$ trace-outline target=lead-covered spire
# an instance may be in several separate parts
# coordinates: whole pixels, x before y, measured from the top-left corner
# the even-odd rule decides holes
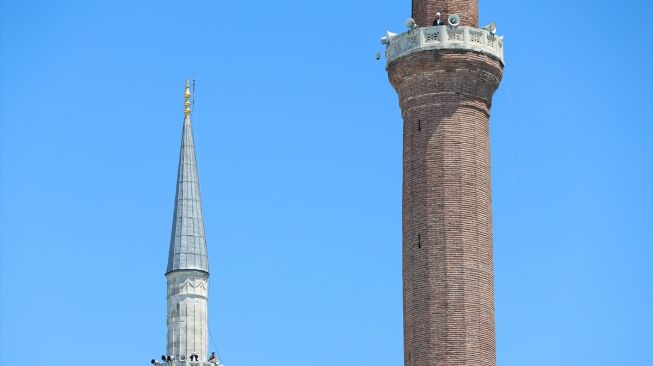
[[[201,203],[199,181],[191,122],[190,97],[190,82],[186,81],[184,96],[185,100],[184,119],[178,171],[176,192],[172,231],[167,269],[167,273],[178,270],[198,270],[208,272],[208,260]]]

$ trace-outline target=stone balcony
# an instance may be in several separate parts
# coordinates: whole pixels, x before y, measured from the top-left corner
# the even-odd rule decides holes
[[[397,59],[416,52],[427,50],[450,50],[471,51],[478,52],[499,60],[504,66],[504,56],[503,37],[497,36],[483,29],[464,26],[450,27],[452,26],[434,26],[417,28],[390,38],[386,49],[386,66]]]
[[[218,363],[207,362],[189,361],[180,361],[174,360],[176,361],[172,361],[165,363],[164,362],[160,363],[160,366],[225,366],[219,360]]]

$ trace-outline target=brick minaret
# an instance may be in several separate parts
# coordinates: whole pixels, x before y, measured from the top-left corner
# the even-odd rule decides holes
[[[487,366],[496,364],[493,285],[492,232],[489,139],[489,119],[492,96],[500,82],[503,70],[503,40],[488,30],[478,28],[478,2],[474,0],[412,0],[413,16],[418,27],[399,35],[390,35],[386,39],[387,68],[390,81],[398,94],[403,120],[403,239],[404,357],[406,366]],[[459,26],[432,26],[437,12],[441,13],[445,25],[450,14],[459,14],[461,21]]]

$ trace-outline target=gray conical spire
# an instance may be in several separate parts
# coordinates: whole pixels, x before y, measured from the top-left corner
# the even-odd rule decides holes
[[[167,273],[178,270],[200,270],[209,273],[208,260],[201,203],[199,181],[190,116],[190,95],[189,84],[187,80],[185,94],[185,113],[179,162],[173,222],[167,270]]]

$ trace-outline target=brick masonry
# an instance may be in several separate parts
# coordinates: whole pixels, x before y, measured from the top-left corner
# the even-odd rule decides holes
[[[405,366],[492,366],[496,364],[493,278],[489,127],[489,115],[492,97],[501,80],[503,68],[499,61],[483,55],[466,51],[431,50],[414,53],[396,60],[388,65],[389,78],[398,95],[404,123],[403,174],[403,274]],[[439,3],[449,3],[445,8],[463,13],[475,22],[477,18],[477,1],[416,1],[420,15],[439,7]],[[458,3],[475,3],[469,12],[462,12]]]
[[[436,13],[440,12],[445,25],[447,19],[450,14],[459,14],[461,17],[461,25],[467,26],[478,27],[478,0],[412,0],[412,16],[419,27],[431,26],[436,18]]]

